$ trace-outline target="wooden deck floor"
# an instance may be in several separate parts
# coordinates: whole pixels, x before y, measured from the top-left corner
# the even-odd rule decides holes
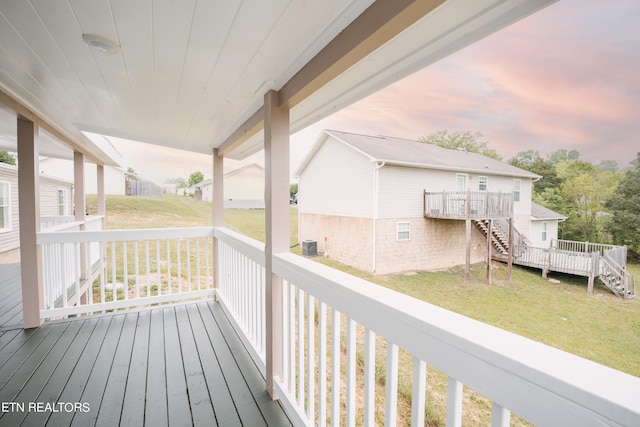
[[[0,331],[11,329],[19,329],[23,328],[22,298],[20,280],[20,264],[0,264]]]
[[[291,426],[279,403],[271,401],[265,390],[265,382],[217,303],[208,301],[127,313],[58,321],[27,331],[15,327],[15,315],[5,314],[9,320],[0,332],[0,425],[13,426],[95,426],[166,426],[200,425],[205,426]],[[3,295],[1,307],[11,309]],[[0,282],[7,282],[8,276],[2,274]]]

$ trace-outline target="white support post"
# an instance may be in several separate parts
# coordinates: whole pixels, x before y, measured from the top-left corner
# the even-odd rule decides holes
[[[23,117],[19,116],[17,120],[17,142],[19,163],[18,172],[19,202],[20,222],[19,221],[22,290],[23,312],[23,325],[25,329],[41,326],[40,311],[44,306],[42,264],[42,248],[36,242],[36,233],[40,231],[39,180],[39,152],[37,136],[37,127],[33,122]]]
[[[447,401],[447,405],[446,426],[451,427],[461,427],[462,423],[462,412],[463,390],[463,384],[450,377],[448,378]]]
[[[212,198],[212,227],[224,227],[224,208],[223,179],[224,157],[220,155],[218,149],[214,147],[213,151],[212,172],[213,181]],[[214,236],[213,243],[213,249],[212,253],[213,261],[213,285],[215,289],[219,289],[220,285],[220,242]]]
[[[265,191],[266,240],[265,253],[266,287],[266,374],[267,390],[273,399],[277,398],[274,386],[274,377],[283,378],[282,365],[283,356],[281,352],[282,344],[282,307],[281,302],[282,282],[280,278],[273,274],[273,258],[274,254],[289,252],[290,241],[289,206],[289,111],[287,107],[281,107],[279,93],[273,90],[265,94],[264,105]]]
[[[102,222],[102,229],[106,229],[106,200],[105,189],[104,166],[102,165],[96,165],[97,187],[97,214],[103,217]]]
[[[84,180],[84,154],[74,150],[74,199],[75,221],[81,221],[80,230],[85,230],[86,213],[86,204]],[[80,263],[81,279],[87,279],[87,271],[86,244],[80,244]]]
[[[491,427],[508,427],[510,424],[510,418],[511,414],[509,410],[493,402],[492,406],[491,421]]]

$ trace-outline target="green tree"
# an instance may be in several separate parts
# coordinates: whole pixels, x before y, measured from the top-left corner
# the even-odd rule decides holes
[[[15,155],[6,151],[0,151],[0,163],[6,163],[12,165],[16,165],[16,159]]]
[[[192,173],[189,177],[188,182],[188,186],[190,187],[203,181],[204,180],[204,176],[202,172],[197,171]]]
[[[557,174],[555,165],[550,160],[546,160],[542,158],[537,150],[530,150],[518,153],[515,157],[509,159],[509,163],[514,166],[524,169],[543,177],[533,184],[533,197],[540,196],[548,190],[556,188],[561,184],[561,180]],[[539,203],[549,208],[556,209],[543,203]]]
[[[418,139],[419,141],[439,146],[444,148],[457,149],[461,149],[470,152],[478,153],[501,161],[501,156],[499,156],[495,150],[487,148],[488,141],[484,140],[481,132],[473,132],[469,131],[461,132],[454,132],[450,133],[446,130],[442,130]]]
[[[517,153],[513,158],[509,159],[509,164],[527,170],[536,162],[543,161],[542,157],[540,155],[538,150],[528,150],[521,152]]]
[[[298,192],[298,185],[297,183],[294,183],[290,184],[290,196],[291,198],[295,196]]]
[[[610,213],[605,206],[605,202],[616,190],[622,176],[619,172],[611,172],[600,168],[588,162],[574,159],[560,161],[556,166],[557,173],[562,182],[559,189],[559,194],[565,201],[569,218],[564,226],[565,238],[572,240],[600,242],[608,240],[606,233],[606,224],[610,219]]]
[[[620,171],[619,165],[617,161],[613,160],[602,160],[598,165],[599,168],[613,173]]]
[[[556,164],[560,162],[565,161],[578,160],[580,157],[580,153],[576,150],[572,150],[568,151],[565,149],[559,149],[549,155],[548,159],[551,163]]]
[[[640,151],[631,166],[632,167],[626,170],[617,190],[611,194],[609,198],[606,202],[606,207],[611,210],[612,216],[607,225],[607,229],[611,233],[614,243],[628,246],[637,252],[640,251]]]

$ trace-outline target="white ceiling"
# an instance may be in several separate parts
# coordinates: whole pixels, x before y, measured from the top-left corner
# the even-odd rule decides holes
[[[312,58],[371,4],[371,0],[99,0],[0,0],[0,88],[74,139],[86,140],[81,130],[205,153],[218,146],[261,106],[264,94],[269,89],[280,89]],[[429,15],[294,107],[291,112],[291,131],[300,129],[548,4],[554,0],[448,0]],[[120,45],[120,53],[104,54],[90,47],[82,41],[82,34],[96,34]],[[237,159],[261,149],[261,136],[255,136],[230,155]],[[105,163],[113,163],[107,148],[99,150]],[[12,125],[0,119],[0,135]],[[0,144],[8,145],[12,138],[5,135]]]

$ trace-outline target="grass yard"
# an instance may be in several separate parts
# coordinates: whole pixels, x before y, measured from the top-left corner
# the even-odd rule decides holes
[[[378,284],[498,327],[631,374],[640,378],[640,299],[624,300],[615,296],[597,280],[593,295],[586,294],[586,278],[551,273],[548,279],[556,279],[557,283],[542,278],[539,271],[514,266],[512,283],[508,283],[506,265],[494,263],[492,286],[485,283],[485,265],[473,265],[469,288],[464,287],[464,268],[458,268],[437,272],[416,272],[392,275],[373,275],[346,266],[330,259],[318,257],[315,260]],[[211,204],[203,202],[197,202],[188,197],[168,196],[157,199],[109,196],[107,200],[107,228],[143,228],[185,226],[208,226],[211,222]],[[265,241],[264,210],[225,210],[225,224],[255,239]],[[429,370],[430,396],[427,417],[430,425],[443,425],[444,413],[438,399],[446,399],[446,378],[440,373]],[[490,410],[490,403],[471,392],[465,391],[465,400],[474,401],[471,405],[465,404],[464,424],[489,424],[487,417],[479,414]],[[291,242],[296,244],[297,224],[297,209],[291,209]],[[640,282],[640,265],[629,265],[629,269]],[[89,213],[95,213],[95,197],[88,199]],[[527,425],[514,416],[513,425]],[[467,406],[481,408],[468,413]],[[302,248],[296,247],[291,251],[300,254]]]

